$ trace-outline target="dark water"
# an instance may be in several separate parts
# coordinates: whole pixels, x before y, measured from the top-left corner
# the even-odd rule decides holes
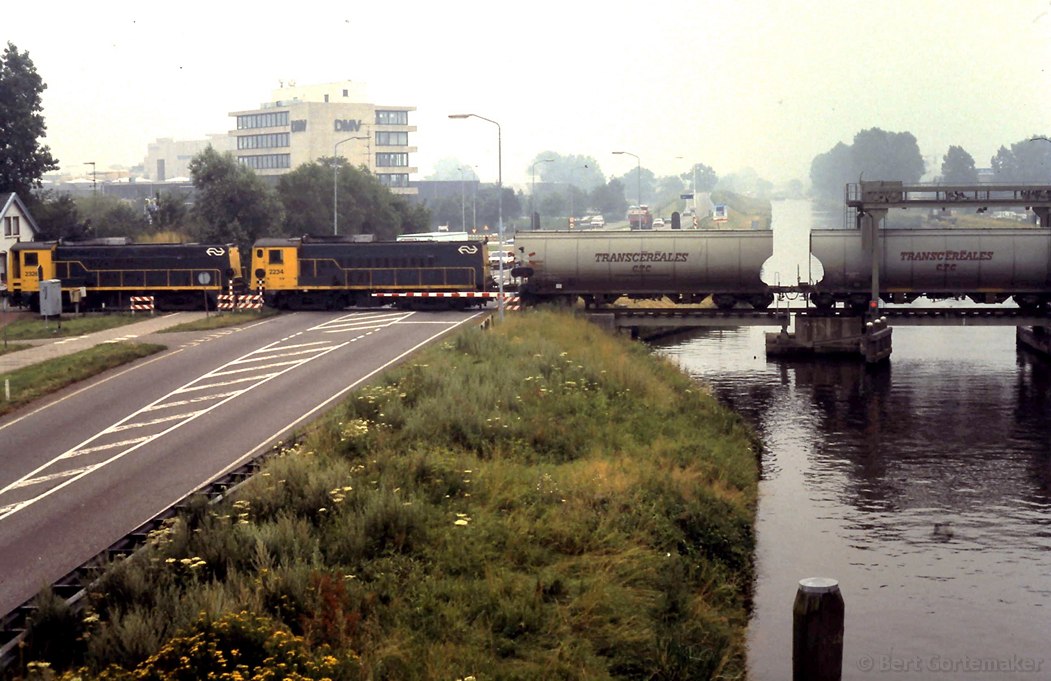
[[[754,424],[764,444],[758,520],[758,575],[754,613],[749,632],[749,668],[752,681],[779,681],[791,678],[792,605],[799,579],[818,575],[838,579],[846,605],[843,679],[1051,679],[1051,363],[1016,349],[1013,328],[901,327],[895,330],[891,366],[873,370],[853,361],[788,362],[765,359],[764,328],[716,329],[662,344],[659,350],[711,387],[715,394]],[[779,235],[778,210],[775,203],[775,245],[798,246],[798,238]]]

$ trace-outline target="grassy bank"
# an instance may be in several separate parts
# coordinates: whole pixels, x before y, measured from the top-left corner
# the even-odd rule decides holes
[[[269,462],[264,471],[219,505],[193,504],[192,511],[153,536],[149,549],[112,567],[90,597],[88,612],[75,615],[44,595],[23,659],[49,660],[53,669],[84,664],[80,678],[175,678],[230,678],[437,679],[734,679],[744,675],[744,633],[752,581],[758,451],[749,427],[676,369],[636,345],[569,316],[536,312],[510,317],[494,329],[465,331],[353,395],[296,446]]]
[[[64,315],[60,320],[52,318],[46,320],[38,315],[33,316],[19,315],[6,324],[4,334],[8,341],[65,337],[73,337],[117,327],[141,321],[148,318],[142,315],[136,316],[129,314],[91,314],[83,316]]]
[[[66,356],[56,358],[20,369],[0,374],[0,416],[40,398],[115,367],[166,349],[161,345],[125,342],[104,344]],[[4,399],[9,390],[10,399]]]

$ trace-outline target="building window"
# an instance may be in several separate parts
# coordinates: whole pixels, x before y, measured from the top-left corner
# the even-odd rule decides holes
[[[20,220],[19,216],[9,216],[4,218],[4,237],[18,237],[20,234]]]
[[[408,146],[408,132],[398,132],[376,131],[376,142],[378,146]]]
[[[237,123],[237,129],[250,129],[274,127],[287,127],[289,124],[289,111],[281,111],[279,112],[270,112],[244,115],[236,117]]]
[[[406,167],[409,165],[408,160],[408,154],[403,152],[398,153],[376,153],[376,167]]]
[[[267,155],[247,156],[238,156],[238,162],[245,166],[254,170],[286,169],[290,168],[290,154],[265,154]]]
[[[237,150],[264,148],[282,148],[290,146],[290,133],[270,133],[272,134],[250,135],[239,136],[237,139]]]
[[[408,111],[376,110],[376,125],[408,125]]]
[[[342,95],[343,97],[347,97],[349,96],[349,92],[347,89],[343,89],[342,91]]]
[[[399,173],[397,174],[378,174],[377,177],[381,184],[388,187],[409,187],[409,174]]]

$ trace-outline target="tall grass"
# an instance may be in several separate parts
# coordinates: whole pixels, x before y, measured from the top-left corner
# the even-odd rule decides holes
[[[76,649],[83,676],[158,678],[166,650],[193,649],[189,642],[223,651],[222,627],[284,632],[295,645],[299,678],[394,679],[568,679],[601,678],[730,679],[744,676],[744,632],[752,583],[757,466],[753,433],[699,386],[643,348],[567,315],[539,311],[508,319],[491,331],[465,331],[347,399],[301,445],[285,452],[227,502],[195,510],[155,534],[147,551],[113,566],[93,594],[89,616],[65,636],[90,642]],[[203,660],[186,655],[181,674],[232,674],[229,655]],[[31,637],[30,651],[44,658],[50,650]]]

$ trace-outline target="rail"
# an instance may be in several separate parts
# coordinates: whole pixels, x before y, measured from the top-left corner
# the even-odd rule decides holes
[[[770,310],[736,309],[730,310],[689,308],[681,310],[670,308],[593,308],[588,314],[612,317],[614,326],[622,328],[668,328],[758,326],[773,326],[788,327],[793,314],[815,318],[840,317],[860,317],[864,315],[845,309],[838,309],[825,311],[810,307],[790,308],[781,307]],[[880,316],[885,317],[890,326],[1051,326],[1051,311],[986,306],[965,308],[921,307],[880,308]]]

